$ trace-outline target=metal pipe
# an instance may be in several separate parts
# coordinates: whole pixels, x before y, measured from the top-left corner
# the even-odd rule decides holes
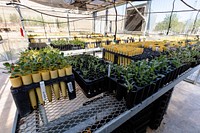
[[[23,32],[28,44],[30,43],[28,39],[28,36],[26,32],[23,20],[23,17],[21,13],[20,6],[16,5],[18,6],[15,6],[16,9],[20,17],[20,19],[22,27]]]

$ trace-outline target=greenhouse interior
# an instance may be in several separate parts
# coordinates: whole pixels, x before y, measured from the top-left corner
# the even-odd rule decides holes
[[[0,107],[0,132],[5,133],[115,133],[200,133],[200,42],[199,38],[200,32],[200,0],[134,0],[130,1],[124,0],[0,0]]]

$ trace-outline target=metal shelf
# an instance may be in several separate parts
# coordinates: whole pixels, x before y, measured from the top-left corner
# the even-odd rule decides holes
[[[59,101],[56,101],[54,97],[52,102],[46,102],[45,106],[39,106],[39,109],[36,110],[32,113],[26,117],[21,118],[18,122],[17,132],[25,133],[28,132],[65,132],[70,133],[79,132],[83,132],[88,129],[92,132],[96,130],[100,127],[104,125],[111,120],[122,113],[127,110],[125,105],[125,101],[117,101],[114,95],[106,93],[98,95],[98,96],[89,99],[85,97],[85,96],[80,89],[81,88],[77,85],[76,84],[77,97],[76,99],[70,100],[61,98]]]
[[[31,132],[65,132],[69,133],[82,132],[89,131],[99,133],[109,133],[111,132],[130,118],[136,114],[158,98],[172,88],[181,81],[194,72],[200,68],[199,66],[192,69],[190,69],[179,77],[179,78],[170,83],[161,89],[155,94],[136,106],[129,110],[127,110],[124,100],[118,102],[113,94],[105,93],[99,95],[93,98],[88,99],[82,92],[77,84],[76,85],[77,98],[73,100],[63,99],[62,97],[58,102],[54,97],[52,102],[46,102],[45,106],[39,106],[39,108],[31,113],[31,114],[25,117],[19,119],[16,132],[22,132],[20,133]]]
[[[132,117],[140,111],[146,107],[161,96],[171,89],[180,82],[187,77],[193,73],[197,70],[200,69],[200,65],[198,66],[190,69],[181,75],[175,80],[159,90],[159,91],[150,97],[145,100],[141,103],[129,110],[128,110],[105,125],[98,129],[95,133],[109,133],[111,132],[122,124],[130,118]]]
[[[194,84],[200,84],[200,69],[198,70],[185,79],[184,80],[184,81]]]
[[[77,55],[85,53],[93,53],[94,54],[96,52],[102,52],[103,50],[103,48],[98,48],[100,47],[96,48],[88,48],[76,50],[62,51],[60,52],[64,53],[64,56]]]

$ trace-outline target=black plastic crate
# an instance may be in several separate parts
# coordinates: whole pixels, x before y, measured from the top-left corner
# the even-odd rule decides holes
[[[103,76],[97,79],[93,79],[91,80],[89,79],[87,80],[82,77],[79,72],[73,69],[73,74],[74,72],[76,82],[78,83],[81,88],[83,92],[86,96],[88,98],[94,97],[95,96],[99,94],[108,90],[108,80],[106,75]]]
[[[116,99],[120,101],[121,100],[124,98],[126,101],[127,108],[129,109],[140,103],[146,99],[147,98],[156,93],[163,85],[162,86],[164,79],[164,75],[160,75],[155,81],[148,85],[143,87],[136,87],[138,86],[134,85],[134,89],[133,89],[128,92],[126,86],[122,85],[124,84],[119,80],[113,75],[112,74],[109,78],[108,76],[108,86],[109,84],[108,90],[111,92],[113,92],[114,89],[116,94]]]
[[[25,85],[18,88],[14,88],[14,90],[11,86],[11,93],[13,97],[15,103],[18,111],[21,117],[23,117],[27,115],[33,111],[33,109],[32,109],[28,94],[28,91],[35,88],[40,87],[40,83],[33,83],[29,85]],[[45,82],[45,86],[51,85],[55,83],[60,82],[62,81],[66,83],[67,90],[69,99],[71,100],[75,98],[76,98],[76,93],[75,86],[74,75],[70,75],[70,76],[61,77],[54,79],[53,79],[47,81],[43,81]],[[72,84],[73,89],[71,89],[69,90],[67,83],[68,83],[71,82]]]
[[[149,105],[142,110],[138,113],[132,117],[127,121],[113,131],[112,133],[146,133],[146,129],[148,125],[151,118],[152,113],[153,114],[152,110],[153,111],[154,104],[153,103]]]
[[[30,43],[28,47],[28,49],[37,49],[37,50],[47,47],[47,44],[45,43]]]
[[[166,112],[167,108],[169,104],[170,99],[172,95],[173,89],[171,89],[154,102],[153,113],[151,117],[150,123],[149,126],[151,129],[157,129],[160,125],[163,119],[163,117]]]
[[[20,90],[16,89],[16,90],[11,89],[11,92],[15,103],[19,114],[21,117],[25,116],[32,112],[33,110],[31,106],[31,104],[29,98],[28,91],[24,90]]]
[[[80,49],[84,49],[85,47],[86,46],[82,47],[81,46],[81,45],[70,44],[58,45],[50,44],[50,46],[53,46],[51,47],[56,48],[62,51],[75,50]]]
[[[104,49],[103,50],[103,59],[106,60],[105,57],[105,52],[109,53],[114,54],[114,62],[112,63],[116,64],[120,64],[118,62],[118,58],[121,57],[125,57],[123,58],[134,60],[132,61],[137,61],[145,59],[151,60],[155,58],[155,57],[159,57],[160,56],[160,52],[156,51],[152,51],[152,49],[148,48],[144,48],[144,52],[142,54],[133,56],[129,56],[117,53]],[[128,64],[128,62],[123,63],[126,64]]]

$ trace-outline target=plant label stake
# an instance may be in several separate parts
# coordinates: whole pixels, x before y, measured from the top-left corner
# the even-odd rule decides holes
[[[44,81],[41,81],[40,84],[41,91],[42,93],[42,97],[43,101],[45,101],[47,97],[45,86],[45,85]]]
[[[76,93],[75,86],[75,82],[73,81],[69,81],[71,82],[66,83],[67,87],[69,100],[71,100],[75,98],[76,98]],[[71,78],[70,80],[72,80]]]
[[[110,77],[110,71],[111,67],[109,63],[108,70],[108,77]]]
[[[71,82],[70,82],[68,83],[67,83],[70,94],[71,93],[73,92],[73,87]]]
[[[159,51],[159,49],[160,48],[156,47],[156,51]]]

